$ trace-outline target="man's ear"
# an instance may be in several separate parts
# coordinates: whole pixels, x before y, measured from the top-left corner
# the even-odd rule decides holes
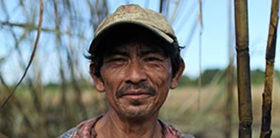
[[[170,87],[171,89],[175,89],[177,87],[179,80],[182,75],[185,68],[185,64],[182,58],[181,57],[180,62],[181,66],[180,67],[176,74],[175,75],[172,79],[171,82],[171,86]]]
[[[94,63],[92,63],[94,62],[90,63],[89,70],[89,72],[93,80],[97,91],[102,92],[106,91],[105,90],[104,84],[101,78],[101,77],[96,76],[94,72],[95,72]]]

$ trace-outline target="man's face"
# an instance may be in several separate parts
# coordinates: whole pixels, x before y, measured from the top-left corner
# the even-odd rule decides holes
[[[95,84],[98,91],[105,91],[107,99],[110,105],[109,112],[112,111],[118,114],[128,118],[137,118],[150,117],[159,111],[167,96],[169,88],[175,88],[178,82],[178,78],[172,78],[172,70],[170,58],[167,58],[163,51],[162,46],[154,45],[150,45],[140,42],[130,42],[117,46],[113,46],[105,53],[104,57],[103,64],[100,70],[101,78],[94,77]]]

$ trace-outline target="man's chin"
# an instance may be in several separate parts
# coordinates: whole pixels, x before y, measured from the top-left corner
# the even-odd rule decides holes
[[[140,102],[142,101],[137,100],[131,100],[130,103],[131,105],[135,106],[139,106],[144,103]]]
[[[151,113],[151,111],[149,111],[149,110],[146,106],[142,105],[136,101],[133,102],[135,102],[133,106],[131,104],[128,108],[124,110],[122,114],[127,118],[135,119],[139,118],[137,119],[144,119],[148,117],[150,117]]]

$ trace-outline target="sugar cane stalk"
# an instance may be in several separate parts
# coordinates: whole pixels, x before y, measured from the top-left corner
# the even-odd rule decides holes
[[[235,21],[236,41],[237,63],[237,75],[238,93],[239,125],[239,138],[251,138],[252,136],[252,129],[251,127],[253,119],[252,112],[251,86],[250,73],[250,61],[248,43],[248,21],[247,4],[247,0],[235,0],[234,4],[235,12]]]
[[[273,83],[274,63],[275,56],[276,42],[277,34],[278,18],[279,0],[272,0],[271,9],[270,23],[269,28],[269,32],[267,44],[266,55],[266,61],[265,78],[265,82],[263,96],[262,115],[262,121],[260,138],[270,138],[272,133],[271,126],[271,112],[272,106],[271,108],[272,102],[272,91]]]

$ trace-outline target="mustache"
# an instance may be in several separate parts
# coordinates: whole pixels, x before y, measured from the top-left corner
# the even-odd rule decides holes
[[[122,97],[125,93],[127,91],[131,89],[141,89],[148,93],[149,94],[153,96],[156,94],[156,90],[149,84],[146,82],[141,82],[137,83],[128,83],[126,84],[117,91],[116,96],[118,98]]]

